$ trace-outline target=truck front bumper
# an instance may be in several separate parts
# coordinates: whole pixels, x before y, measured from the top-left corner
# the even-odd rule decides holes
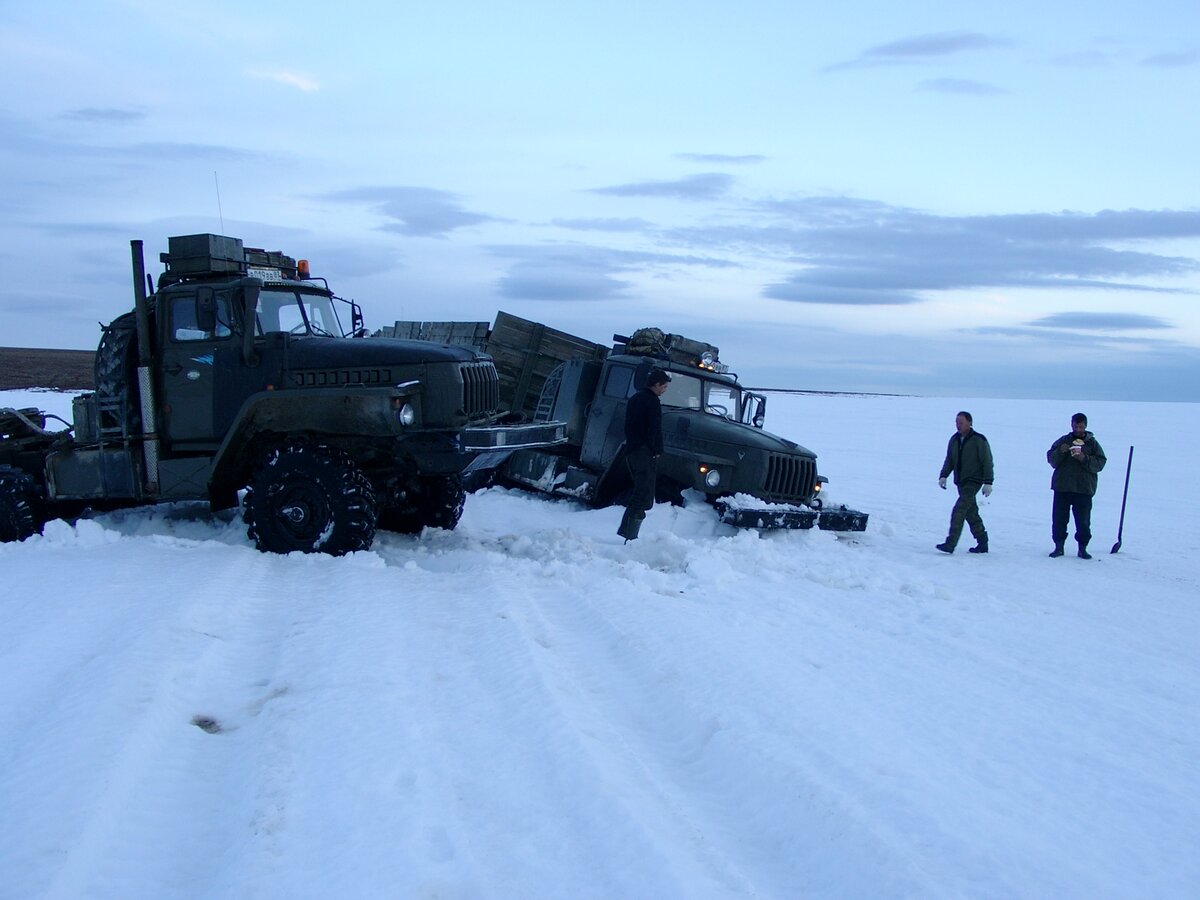
[[[766,529],[770,528],[809,529],[815,525],[821,530],[862,532],[866,530],[868,514],[844,507],[818,510],[806,507],[799,507],[782,504],[764,504],[760,506],[747,506],[735,505],[723,500],[717,500],[714,504],[721,522],[739,527]]]
[[[472,457],[463,473],[464,477],[481,474],[498,468],[516,451],[546,449],[566,443],[566,423],[559,421],[553,422],[499,426],[465,428],[461,440],[462,451]]]
[[[467,427],[462,433],[461,444],[463,451],[474,452],[503,451],[507,453],[519,449],[552,447],[566,442],[566,423],[559,421],[550,422],[474,427]]]

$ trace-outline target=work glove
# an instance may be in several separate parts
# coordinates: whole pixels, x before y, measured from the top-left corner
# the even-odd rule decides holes
[[[982,493],[984,497],[989,497],[992,492],[992,484],[984,484],[982,488]]]
[[[944,475],[938,479],[938,484],[941,489],[946,489],[947,479]]]

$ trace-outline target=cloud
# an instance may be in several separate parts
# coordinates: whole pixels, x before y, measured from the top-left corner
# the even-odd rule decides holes
[[[106,240],[113,236],[125,236],[131,234],[135,229],[132,225],[109,222],[48,222],[34,225],[38,230],[48,235],[56,237],[75,237],[96,238]]]
[[[87,107],[67,111],[62,114],[61,118],[78,121],[93,122],[128,123],[142,120],[146,117],[144,112],[128,109]]]
[[[1142,65],[1151,67],[1168,68],[1175,68],[1193,66],[1200,62],[1200,51],[1193,49],[1193,50],[1170,53],[1162,53],[1149,56],[1141,60]]]
[[[588,219],[553,219],[550,224],[567,229],[585,231],[618,232],[642,232],[650,230],[655,226],[646,220],[639,218],[590,218]]]
[[[1026,323],[1030,326],[1036,327],[1103,331],[1112,330],[1132,330],[1165,329],[1174,327],[1159,317],[1128,313],[1108,313],[1079,311],[1057,313]]]
[[[722,173],[702,173],[668,181],[648,181],[591,189],[592,193],[623,197],[649,197],[672,198],[688,200],[709,200],[718,198],[729,190],[734,181],[732,176]]]
[[[676,158],[688,161],[710,164],[749,165],[757,164],[766,161],[768,157],[761,155],[732,155],[697,153],[677,153]]]
[[[627,296],[632,284],[620,276],[651,270],[666,272],[684,266],[702,266],[712,268],[733,268],[738,264],[719,258],[623,250],[580,244],[491,246],[490,251],[497,256],[517,260],[497,283],[498,293],[509,299],[581,301],[595,301]]]
[[[510,299],[566,301],[595,301],[625,296],[631,286],[629,282],[615,278],[609,273],[547,262],[523,262],[515,265],[497,281],[497,290],[501,296]]]
[[[995,215],[969,218],[962,220],[989,232],[1017,240],[1036,240],[1061,242],[1151,240],[1189,238],[1200,236],[1200,210],[1130,210],[1103,210],[1090,214],[1073,211],[1047,213]]]
[[[872,47],[863,52],[863,56],[884,59],[944,56],[966,51],[1011,46],[1010,40],[973,32],[955,31],[920,35]]]
[[[1090,50],[1061,54],[1053,58],[1052,62],[1058,65],[1076,68],[1098,68],[1112,66],[1117,60],[1113,54],[1104,51]]]
[[[1009,93],[1005,89],[987,83],[964,79],[948,78],[938,78],[921,81],[918,85],[918,90],[957,94],[987,96],[999,95]]]
[[[365,204],[375,212],[393,221],[380,226],[380,230],[409,236],[428,237],[443,237],[453,230],[492,221],[498,221],[494,217],[464,210],[457,195],[444,191],[429,188],[406,186],[378,186],[353,189],[321,195],[322,199],[336,202]]]
[[[827,283],[808,277],[804,273],[790,277],[786,282],[767,285],[762,292],[766,298],[805,303],[855,306],[876,305],[905,305],[920,302],[921,298],[914,294],[904,292],[840,286]]]
[[[7,117],[0,113],[0,149],[41,161],[77,161],[81,159],[117,160],[121,162],[150,163],[161,161],[189,160],[244,161],[267,158],[262,154],[235,147],[210,144],[163,141],[131,144],[99,144],[82,142],[78,140],[43,136],[32,122]],[[62,116],[80,121],[130,121],[121,110],[98,110],[79,110]],[[59,165],[58,169],[71,174],[72,168]],[[141,115],[128,110],[130,116]]]
[[[1141,341],[1045,329],[979,328],[938,336],[822,332],[817,340],[806,340],[803,367],[788,361],[766,359],[754,367],[753,384],[783,387],[969,397],[1026,397],[1129,400],[1198,401],[1200,397],[1200,350],[1169,341]],[[732,360],[738,358],[733,337],[722,337],[721,347]],[[754,347],[755,336],[738,336],[736,346]],[[806,332],[798,332],[795,340],[802,340]],[[1081,381],[1079,371],[1089,373]]]
[[[1118,349],[1136,353],[1192,352],[1200,359],[1200,351],[1174,340],[1136,336],[1104,334],[1094,332],[1038,327],[1032,323],[1026,326],[984,326],[956,329],[956,333],[962,334],[1019,340],[1023,346],[1069,347],[1097,351]]]
[[[315,92],[320,90],[321,86],[319,82],[305,74],[284,70],[252,70],[247,74],[257,79],[271,81],[306,92]]]
[[[259,158],[260,154],[239,148],[195,143],[149,142],[122,147],[106,148],[91,148],[94,155],[127,158],[136,157],[146,162],[203,160],[208,161],[242,161]]]
[[[950,217],[873,201],[839,197],[808,197],[757,204],[754,223],[675,229],[661,235],[693,249],[771,256],[797,264],[798,271],[782,282],[766,286],[766,296],[795,302],[893,305],[914,302],[921,292],[994,287],[1120,289],[1172,293],[1192,293],[1184,289],[1145,284],[1144,279],[1184,276],[1200,271],[1198,260],[1106,246],[1144,239],[1200,237],[1200,211],[1140,210]]]
[[[867,48],[856,59],[827,66],[824,70],[828,72],[848,69],[909,64],[966,52],[1010,47],[1014,45],[1010,39],[966,31],[953,31],[918,35]]]

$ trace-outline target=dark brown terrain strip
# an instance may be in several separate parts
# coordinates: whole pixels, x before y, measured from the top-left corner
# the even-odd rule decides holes
[[[93,375],[94,351],[0,347],[0,390],[13,390],[40,387],[62,390],[92,390],[94,386]]]

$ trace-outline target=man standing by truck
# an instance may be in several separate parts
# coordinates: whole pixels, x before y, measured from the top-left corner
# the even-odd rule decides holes
[[[626,408],[624,459],[633,481],[633,486],[617,533],[627,541],[637,538],[646,512],[653,507],[657,474],[657,459],[663,452],[663,441],[660,397],[665,392],[670,381],[670,374],[656,367],[649,372],[645,387],[628,400]]]
[[[956,431],[949,440],[945,459],[939,475],[939,486],[945,490],[948,476],[952,473],[960,495],[952,510],[948,537],[935,547],[942,552],[953,554],[965,522],[978,543],[967,552],[981,554],[988,552],[988,536],[978,509],[976,495],[982,490],[984,497],[991,495],[993,479],[993,460],[989,445],[985,436],[973,430],[973,418],[968,411],[959,411],[956,416]]]

